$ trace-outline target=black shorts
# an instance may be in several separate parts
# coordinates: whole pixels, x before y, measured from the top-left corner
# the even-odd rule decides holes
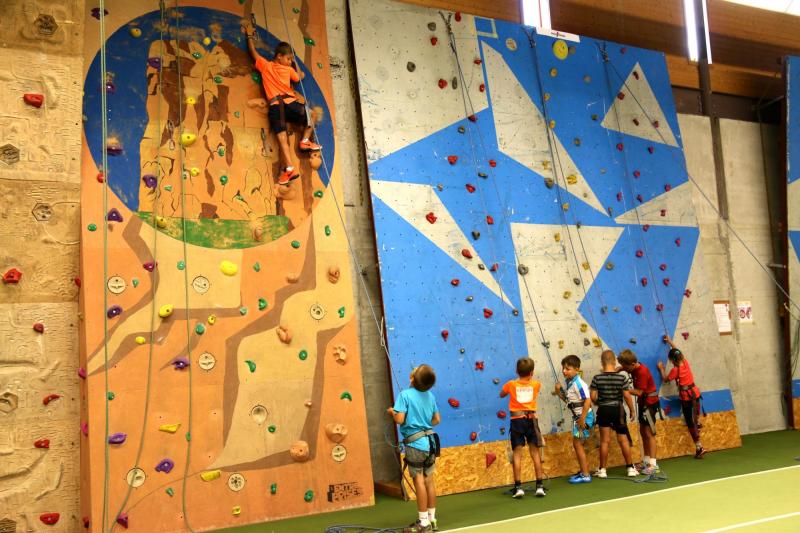
[[[624,411],[621,405],[599,405],[597,413],[597,425],[602,428],[605,427],[610,427],[618,434],[627,434],[628,430],[627,425],[624,419]]]
[[[510,420],[510,432],[509,432],[512,449],[519,446],[532,445],[539,447],[543,445],[541,432],[536,419],[528,418],[516,418]]]
[[[269,106],[268,114],[268,118],[271,130],[275,133],[279,133],[287,130],[287,124],[295,124],[305,126],[308,124],[308,120],[305,106],[296,101],[290,103],[284,104],[284,122],[281,121],[280,112],[280,104],[278,103]]]

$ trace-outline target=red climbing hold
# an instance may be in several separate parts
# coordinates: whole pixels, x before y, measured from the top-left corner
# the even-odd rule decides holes
[[[689,336],[689,332],[682,332],[681,334],[684,340],[688,340]]]
[[[648,279],[647,277],[643,277],[642,276],[641,281],[642,286],[646,287],[648,283]]]
[[[624,144],[620,142],[621,143],[617,143],[616,147],[618,151],[622,151],[624,148]]]
[[[669,286],[670,282],[670,277],[669,279],[668,277],[663,279],[663,283],[665,286]]]
[[[616,194],[616,197],[617,201],[621,201],[623,196],[621,191]]]
[[[655,128],[658,128],[659,126],[659,122],[658,120],[654,120],[653,123],[652,123]]]
[[[126,529],[129,527],[129,518],[127,513],[120,513],[116,520],[116,522]]]
[[[633,175],[635,178],[639,178],[641,174],[639,170],[635,170],[633,171]]]
[[[479,58],[477,58],[473,60],[473,63],[477,65],[481,65],[482,64],[482,60]]]
[[[489,159],[488,163],[490,167],[495,168],[497,164],[495,160],[491,159]]]
[[[485,458],[486,462],[486,467],[489,468],[496,460],[497,459],[496,454],[490,452],[486,454]]]
[[[25,103],[34,107],[39,108],[43,105],[44,97],[42,94],[30,93],[26,93],[23,97]]]
[[[477,433],[473,431],[473,432],[470,433],[470,440],[474,442],[477,438]]]
[[[451,397],[448,400],[449,405],[454,408],[458,408],[460,406],[460,402],[456,399]]]
[[[39,516],[40,521],[47,525],[54,525],[59,521],[60,515],[59,513],[44,513]]]
[[[686,289],[684,292],[684,296],[687,298],[689,298],[691,296],[692,292],[690,289]]]
[[[617,95],[617,98],[621,100],[623,100],[625,98],[625,94],[624,93],[620,91]]]
[[[654,154],[654,147],[652,146],[648,146],[647,151],[648,149],[648,152],[652,154],[653,152]]]
[[[679,236],[678,238],[676,238],[674,242],[675,242],[676,246],[680,247],[681,245],[681,240]]]
[[[37,448],[42,449],[49,449],[50,445],[50,443],[49,439],[39,439],[34,442],[34,446]]]
[[[671,408],[670,406],[666,406],[663,408],[664,414],[669,415],[671,412]]]
[[[467,183],[465,186],[468,192],[470,193],[474,193],[476,189],[474,185]]]
[[[637,71],[633,71],[633,73],[632,73],[635,79],[638,80],[639,78],[639,73]]]
[[[104,183],[104,174],[101,170],[97,175],[96,178],[99,183]]]
[[[483,310],[483,314],[486,319],[490,318],[493,314],[492,310],[487,308],[484,308]]]
[[[491,215],[487,215],[486,218],[487,224],[492,225],[494,224],[494,221],[492,216]]]
[[[476,361],[475,364],[475,370],[478,370],[483,371],[484,369],[484,362],[482,361]]]
[[[446,80],[442,79],[439,79],[438,84],[439,88],[442,89],[446,88],[448,84]]]
[[[447,330],[442,330],[441,333],[441,335],[444,341],[448,341],[447,340],[449,336],[449,331]]]
[[[449,155],[448,157],[447,155],[447,160],[451,165],[455,165],[458,159],[458,156],[454,155]]]
[[[461,13],[457,11],[456,13],[455,11],[454,17],[456,22],[460,22],[462,18]]]
[[[642,227],[643,231],[647,232],[649,230],[650,226],[649,224],[644,224]]]
[[[665,192],[669,192],[671,189],[671,185],[669,184],[665,184],[664,187]]]
[[[626,47],[621,47],[620,49],[620,53],[623,54],[625,54],[627,49]]]
[[[667,267],[667,265],[665,264],[661,264],[660,263],[659,268],[661,271],[665,271]]]
[[[472,114],[467,117],[467,118],[469,121],[475,123],[477,120],[477,116],[473,114]]]
[[[454,286],[454,287],[459,285],[460,281],[459,279],[455,279],[455,278],[451,280],[451,285]]]
[[[432,224],[436,222],[437,218],[433,212],[429,212],[425,217],[428,222]]]
[[[639,258],[643,257],[644,254],[642,250],[637,250],[635,254],[637,258]]]
[[[656,309],[658,312],[662,312],[664,308],[664,305],[661,303],[660,303],[656,305]]]
[[[50,394],[46,396],[45,396],[42,401],[43,405],[47,405],[52,401],[56,399],[61,398],[61,395],[57,394]]]
[[[473,256],[472,256],[471,252],[467,249],[462,249],[461,254],[464,257],[468,259],[472,259]]]
[[[10,268],[3,276],[3,282],[6,284],[15,284],[19,282],[23,274],[15,268]]]
[[[504,419],[507,417],[507,413],[503,410],[499,410],[497,413],[497,417],[500,419]]]
[[[636,126],[640,126],[638,125],[640,124],[638,119],[637,118],[633,118],[635,119],[632,119],[632,121]]]
[[[39,333],[44,333],[44,325],[41,323],[35,323],[33,326],[33,330]]]
[[[82,284],[81,280],[79,277],[75,277],[74,276],[73,281],[78,288],[80,288]]]
[[[430,39],[431,44],[434,46],[438,43],[438,38],[434,36],[433,35]]]
[[[84,528],[86,528],[88,529],[90,525],[90,517],[88,516],[84,516],[82,519]]]
[[[640,314],[642,311],[642,306],[639,304],[638,304],[634,306],[634,311],[638,314]]]
[[[483,83],[479,85],[479,92],[483,93],[484,91],[485,93],[485,83],[484,85]]]
[[[491,273],[492,272],[496,272],[499,268],[499,264],[494,262],[490,268]]]
[[[643,203],[643,198],[641,194],[637,194],[636,198],[639,203]]]
[[[660,216],[665,218],[667,210],[665,209],[661,209],[660,212]]]

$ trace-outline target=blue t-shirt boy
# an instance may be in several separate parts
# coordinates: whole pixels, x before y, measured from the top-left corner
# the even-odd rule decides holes
[[[438,411],[435,398],[430,390],[422,392],[414,388],[409,388],[402,391],[396,399],[393,409],[395,413],[406,413],[405,421],[400,427],[400,433],[404,439],[418,432],[432,429],[432,421],[434,416]],[[429,438],[422,437],[407,445],[422,451],[429,452]]]

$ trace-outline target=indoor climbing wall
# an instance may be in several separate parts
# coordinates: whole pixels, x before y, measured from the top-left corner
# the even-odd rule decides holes
[[[341,183],[335,144],[323,1],[231,2],[198,0],[191,2],[106,2],[106,13],[87,5],[86,24],[82,209],[82,368],[85,398],[81,430],[83,441],[83,519],[97,532],[123,527],[136,531],[196,531],[371,504],[373,498],[351,274],[340,207]],[[309,155],[296,150],[299,130],[289,135],[293,158],[302,178],[279,186],[278,144],[266,118],[267,104],[240,25],[255,19],[258,26],[256,47],[268,59],[279,40],[291,41],[305,78],[301,87],[323,151]],[[101,39],[101,17],[105,24],[105,40]],[[107,54],[102,65],[101,42]]]
[[[800,251],[800,103],[793,101],[800,98],[800,57],[788,56],[786,64],[786,119],[787,131],[786,135],[787,157],[786,168],[787,182],[788,260],[790,296],[796,301],[800,295],[800,261],[797,256]],[[800,312],[790,304],[790,345],[792,365],[792,394],[794,421],[794,427],[800,430],[800,367],[796,364],[800,341],[798,334],[800,330]]]
[[[3,2],[0,20],[0,99],[4,103],[0,124],[0,330],[0,532],[73,531],[79,530],[79,448],[78,429],[79,405],[77,368],[79,221],[80,96],[83,40],[82,1],[50,2],[13,0]]]
[[[704,443],[711,448],[735,447],[740,442],[705,271],[695,256],[699,233],[663,54],[566,34],[542,34],[518,24],[380,0],[351,0],[350,4],[389,348],[396,387],[404,387],[409,369],[427,362],[437,371],[436,395],[442,412],[442,450],[437,479],[445,494],[511,482],[507,459],[508,403],[497,396],[504,381],[514,378],[515,359],[529,354],[536,362],[536,376],[543,384],[537,415],[548,440],[544,463],[550,476],[576,471],[568,432],[572,417],[550,392],[561,375],[560,359],[569,354],[579,354],[587,382],[598,370],[601,349],[633,349],[654,372],[657,359],[666,359],[665,333],[673,336],[689,357],[704,395],[706,413]],[[694,451],[679,415],[675,386],[661,389],[668,418],[659,436],[664,457]]]

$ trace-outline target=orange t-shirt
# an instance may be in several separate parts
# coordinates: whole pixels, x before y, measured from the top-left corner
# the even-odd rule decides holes
[[[509,395],[509,411],[536,411],[537,397],[539,393],[541,385],[539,381],[532,379],[527,380],[517,379],[506,382],[503,387],[502,392]]]
[[[274,61],[269,61],[259,55],[254,67],[261,73],[262,82],[268,101],[279,95],[294,95],[295,93],[290,82],[298,82],[300,79],[296,71],[292,67],[281,65]],[[289,103],[297,99],[293,97],[284,100],[284,103]]]

